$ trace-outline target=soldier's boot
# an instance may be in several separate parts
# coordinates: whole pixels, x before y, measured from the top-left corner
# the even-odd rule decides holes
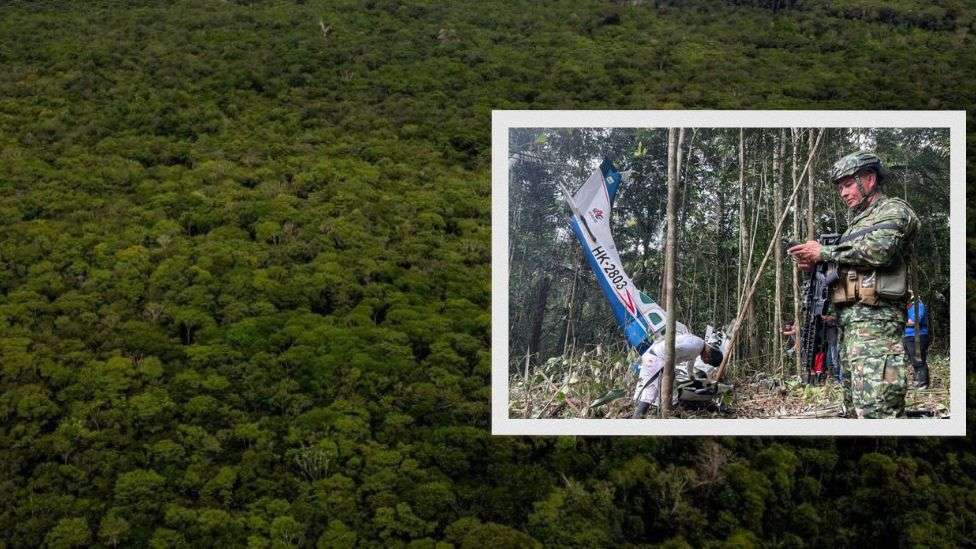
[[[916,366],[915,373],[915,387],[918,389],[927,389],[929,386],[929,374],[927,366],[920,363]]]

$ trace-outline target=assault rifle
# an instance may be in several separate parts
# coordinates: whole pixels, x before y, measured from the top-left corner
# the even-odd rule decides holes
[[[805,288],[805,296],[802,304],[805,318],[800,335],[800,344],[801,362],[807,375],[807,384],[816,384],[818,375],[815,371],[815,361],[818,349],[825,340],[823,314],[829,298],[829,286],[835,281],[837,276],[836,269],[830,269],[830,264],[826,262],[818,262],[811,272]],[[818,242],[822,245],[836,245],[840,239],[840,235],[833,233],[820,235]]]

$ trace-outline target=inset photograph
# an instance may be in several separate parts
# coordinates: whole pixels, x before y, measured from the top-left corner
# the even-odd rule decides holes
[[[953,201],[963,185],[953,141],[961,135],[962,116],[955,113],[687,113],[533,113],[495,112],[494,386],[494,432],[589,434],[880,434],[964,434],[962,348],[962,292],[952,275],[964,262],[953,245],[953,232],[962,233],[961,204]],[[577,126],[581,119],[606,121],[604,125]],[[553,124],[532,126],[549,115]],[[646,122],[620,125],[621,118]]]

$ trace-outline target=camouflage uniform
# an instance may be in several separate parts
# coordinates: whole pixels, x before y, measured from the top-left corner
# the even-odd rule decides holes
[[[857,417],[870,418],[896,417],[903,414],[907,380],[907,371],[901,338],[904,328],[904,312],[901,302],[881,301],[875,306],[858,303],[847,306],[836,307],[842,340],[840,344],[842,363],[849,374],[844,377],[845,401],[849,410],[853,410]],[[878,193],[876,200],[859,212],[855,211],[845,235],[882,223],[893,224],[898,228],[882,228],[839,245],[822,247],[820,261],[835,261],[841,266],[876,268],[891,265],[897,261],[906,261],[919,226],[918,217],[905,201]]]

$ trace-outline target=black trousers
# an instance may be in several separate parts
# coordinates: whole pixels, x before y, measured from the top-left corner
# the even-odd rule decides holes
[[[918,336],[908,336],[904,337],[903,342],[906,355],[911,362],[914,368],[918,371],[919,367],[927,369],[927,352],[929,345],[929,337],[926,333]],[[916,358],[916,337],[918,338],[919,347],[918,351],[920,356]]]

